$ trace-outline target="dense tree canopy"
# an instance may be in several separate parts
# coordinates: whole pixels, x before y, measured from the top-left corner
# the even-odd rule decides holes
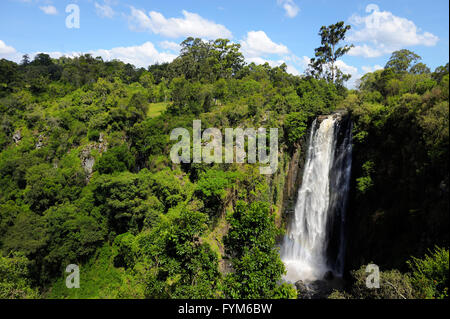
[[[444,296],[449,279],[443,275],[446,249],[425,257],[428,248],[449,246],[445,240],[448,203],[448,64],[431,72],[415,53],[403,50],[394,53],[385,68],[363,76],[357,90],[347,90],[342,83],[348,78],[336,68],[336,60],[350,50],[349,46],[337,47],[350,27],[341,22],[321,29],[322,47],[318,48],[312,64],[315,76],[288,74],[286,64],[275,67],[245,63],[239,45],[225,39],[206,41],[190,37],[182,42],[180,55],[171,62],[140,68],[116,60],[108,61],[86,54],[78,57],[54,59],[42,52],[31,59],[26,55],[20,64],[2,59],[0,65],[0,298],[53,297],[170,298],[296,298],[295,287],[281,282],[285,270],[275,244],[284,227],[283,206],[286,180],[292,155],[305,141],[309,126],[316,116],[342,108],[348,109],[354,122],[354,157],[351,206],[357,212],[353,227],[369,236],[366,242],[351,233],[356,243],[367,242],[370,252],[385,251],[386,243],[396,242],[392,255],[367,255],[363,248],[352,247],[359,261],[349,260],[352,269],[358,269],[372,257],[400,271],[386,272],[386,278],[404,282],[402,293],[436,298]],[[279,166],[272,176],[259,175],[258,166],[248,163],[239,164],[171,163],[169,153],[174,142],[169,139],[172,128],[183,127],[192,132],[192,119],[201,119],[202,127],[235,128],[279,127]],[[64,268],[71,263],[82,265],[85,281],[77,291],[66,289]],[[368,293],[357,289],[362,275],[356,270],[353,274],[357,284],[351,292],[359,297]],[[413,254],[411,268],[403,267]],[[394,293],[388,289],[382,292],[389,296]],[[418,237],[410,238],[411,228]]]

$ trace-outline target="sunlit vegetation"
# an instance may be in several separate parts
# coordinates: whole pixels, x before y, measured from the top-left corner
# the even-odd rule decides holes
[[[279,127],[280,157],[289,159],[317,115],[329,113],[337,108],[347,108],[354,120],[355,156],[352,207],[366,214],[354,221],[354,228],[368,236],[368,245],[386,255],[386,243],[394,239],[396,256],[368,256],[355,248],[353,253],[370,263],[370,258],[393,261],[398,268],[413,256],[426,259],[412,259],[411,268],[386,273],[384,278],[400,284],[401,294],[407,297],[439,298],[448,296],[448,250],[440,250],[425,258],[426,249],[436,246],[447,247],[448,203],[448,64],[432,72],[410,52],[395,52],[385,69],[364,75],[357,90],[347,90],[343,84],[348,77],[339,72],[294,76],[286,72],[287,65],[276,66],[245,64],[238,44],[223,39],[207,42],[190,37],[181,43],[181,54],[173,62],[140,68],[118,61],[105,62],[100,57],[86,56],[54,59],[40,53],[31,61],[26,55],[20,64],[0,59],[0,298],[296,298],[294,285],[280,284],[284,269],[276,247],[276,239],[283,231],[275,222],[275,212],[279,212],[283,189],[278,183],[286,172],[282,166],[273,176],[259,175],[258,166],[250,164],[173,164],[169,159],[171,129],[178,127],[192,128],[192,119],[201,119],[203,127]],[[65,267],[69,264],[81,265],[81,289],[65,288]],[[357,297],[370,297],[356,285],[350,292]],[[395,292],[387,288],[374,297],[392,297]],[[375,222],[373,215],[382,211],[383,219]],[[353,272],[356,283],[362,280],[359,272]],[[335,61],[336,55],[332,55],[322,62]],[[402,237],[392,237],[393,229]]]

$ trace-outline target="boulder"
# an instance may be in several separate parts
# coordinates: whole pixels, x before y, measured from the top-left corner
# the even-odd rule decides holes
[[[325,299],[331,294],[333,290],[328,281],[322,280],[317,280],[306,283],[300,280],[295,283],[295,287],[297,288],[297,299]]]
[[[333,289],[332,288],[328,282],[324,280],[315,280],[309,284],[309,288],[311,293],[311,299],[325,299],[331,294]]]
[[[18,143],[22,138],[21,131],[20,130],[16,131],[13,135],[12,138],[15,144],[19,144]]]
[[[44,146],[43,139],[44,141],[44,137],[41,133],[38,137],[38,140],[36,144],[35,145],[35,149],[39,149],[43,147]]]
[[[300,280],[295,283],[295,286],[297,290],[297,298],[300,299],[311,299],[311,296],[310,291],[307,285],[301,280]]]

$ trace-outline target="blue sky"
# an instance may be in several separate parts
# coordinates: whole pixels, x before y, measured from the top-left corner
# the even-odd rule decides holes
[[[172,0],[160,1],[120,0],[2,0],[0,4],[0,57],[18,61],[24,53],[33,54],[44,51],[54,57],[65,55],[71,56],[88,52],[107,60],[117,58],[144,67],[157,62],[171,61],[178,53],[178,44],[188,36],[210,39],[226,37],[242,45],[242,50],[248,62],[263,63],[267,60],[272,66],[286,62],[291,73],[297,74],[303,72],[309,58],[314,55],[314,48],[320,45],[320,39],[317,33],[322,25],[328,25],[342,20],[353,26],[346,39],[356,47],[338,63],[342,71],[353,74],[353,81],[365,73],[383,67],[393,51],[403,48],[409,49],[421,55],[424,62],[433,69],[449,61],[449,0],[414,1],[410,0],[370,1],[352,0],[333,1],[327,0],[198,0],[186,1]],[[77,5],[80,13],[80,28],[68,28],[65,21],[71,12],[66,13],[66,7],[71,4]]]

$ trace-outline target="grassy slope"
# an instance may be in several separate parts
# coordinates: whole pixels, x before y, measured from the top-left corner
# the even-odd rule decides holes
[[[158,116],[164,111],[165,111],[168,105],[168,103],[166,102],[161,102],[159,103],[153,103],[149,104],[149,110],[147,114],[150,118],[153,118]]]
[[[43,298],[51,299],[55,298],[57,299],[66,298],[70,299],[75,298],[87,299],[94,298],[116,298],[118,289],[122,286],[122,277],[123,269],[113,267],[113,256],[111,247],[106,245],[98,250],[95,256],[90,259],[87,264],[80,266],[80,288],[67,288],[65,284],[65,277],[70,274],[65,274],[55,282],[49,290],[43,294]]]

